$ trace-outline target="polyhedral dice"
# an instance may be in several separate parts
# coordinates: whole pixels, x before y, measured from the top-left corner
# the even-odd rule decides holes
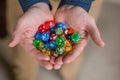
[[[67,53],[71,51],[72,50],[72,46],[70,42],[67,40],[66,40],[64,45],[64,49],[65,53]]]
[[[49,47],[52,51],[53,50],[56,48],[56,43],[54,41],[50,41],[49,43]]]
[[[52,41],[56,41],[55,40],[57,37],[57,35],[55,34],[51,34],[50,36],[50,40]]]
[[[81,38],[79,33],[76,32],[72,34],[71,37],[71,41],[76,43],[77,42],[81,41],[80,40],[80,38]]]
[[[75,32],[76,31],[72,28],[67,28],[64,23],[60,22],[56,24],[55,25],[54,21],[50,20],[48,21],[47,21],[43,24],[39,26],[38,30],[34,37],[35,39],[33,40],[33,44],[41,53],[46,54],[50,56],[52,55],[52,52],[56,52],[56,55],[63,55],[65,53],[69,53],[72,49],[74,43],[79,42],[81,37],[79,33]]]
[[[55,31],[56,35],[61,35],[63,32],[62,28],[56,28]]]
[[[43,24],[39,26],[38,31],[38,32],[42,33],[43,32],[49,31],[48,30],[44,24]]]
[[[51,54],[51,50],[50,49],[46,49],[46,53],[49,57]]]
[[[43,48],[45,44],[44,43],[42,40],[39,44],[39,47],[42,48]]]
[[[68,28],[68,35],[70,35],[74,33],[76,31],[72,28]]]
[[[55,26],[51,28],[50,29],[50,33],[54,34],[55,33],[55,29],[58,27]]]
[[[49,33],[45,32],[43,33],[41,33],[41,40],[44,41],[48,41],[50,36],[49,37]]]
[[[43,54],[47,54],[49,57],[51,54],[51,53],[50,49],[41,48],[39,49]]]
[[[33,40],[33,45],[38,49],[45,47],[44,46],[44,45],[43,41],[39,40]]]
[[[66,27],[64,23],[60,22],[57,24],[57,28],[60,28],[64,31]]]
[[[41,48],[39,49],[44,55],[46,53],[46,49],[45,48]]]
[[[70,38],[71,40],[71,36],[69,35],[65,35],[66,39],[70,41],[71,41]]]
[[[40,44],[41,40],[35,40],[37,39],[33,40],[33,44],[37,49],[40,48],[39,42]]]
[[[51,20],[47,21],[46,20],[45,24],[48,30],[54,26],[55,26],[55,22]]]
[[[62,55],[64,52],[64,47],[58,47],[56,48],[56,52],[58,55]]]
[[[46,42],[43,48],[48,49],[49,47],[49,42]]]
[[[68,35],[68,29],[65,29],[64,34],[67,35]]]
[[[37,33],[36,34],[34,37],[36,40],[40,40],[41,38],[41,34],[39,32]]]
[[[55,39],[57,40],[55,41],[57,46],[63,47],[62,46],[64,45],[65,39],[64,37],[60,37]]]

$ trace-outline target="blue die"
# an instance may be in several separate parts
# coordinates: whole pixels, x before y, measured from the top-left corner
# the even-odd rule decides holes
[[[49,44],[49,48],[53,50],[56,48],[56,43],[54,41],[50,41]]]
[[[45,32],[41,34],[41,40],[46,42],[47,41],[48,41],[50,36],[49,33]]]
[[[50,33],[55,33],[56,26],[55,26],[51,28],[50,29]]]
[[[57,24],[57,28],[62,28],[63,32],[64,31],[66,27],[64,23],[60,22]]]
[[[36,33],[34,37],[36,40],[40,40],[41,39],[41,35],[38,31],[38,33]]]

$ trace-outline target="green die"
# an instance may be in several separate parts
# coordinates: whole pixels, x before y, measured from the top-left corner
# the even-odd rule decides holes
[[[62,55],[64,52],[64,48],[62,47],[58,47],[56,48],[56,52],[58,55]]]
[[[63,32],[62,28],[57,28],[56,27],[55,32],[57,35],[61,35]]]
[[[63,47],[61,46],[63,46],[65,42],[65,38],[63,37],[60,37],[56,38],[55,42],[57,46]]]
[[[33,40],[33,44],[38,50],[40,47],[40,45],[39,45],[41,41],[42,40]]]
[[[76,32],[72,34],[71,37],[71,41],[75,42],[79,42],[81,38],[80,34]]]

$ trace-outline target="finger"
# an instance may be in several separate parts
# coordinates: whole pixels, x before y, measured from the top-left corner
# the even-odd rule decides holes
[[[40,63],[40,65],[48,70],[52,70],[53,68],[53,67],[51,63],[47,61],[41,60]]]
[[[51,56],[50,59],[50,63],[55,64],[55,57]]]
[[[54,20],[56,20],[54,21],[58,23],[59,22],[64,22],[64,19],[61,15],[61,17],[57,14],[55,14]]]
[[[59,64],[55,64],[53,68],[56,70],[60,69],[61,65]]]
[[[51,54],[55,57],[56,57],[60,56],[54,52]]]
[[[21,24],[17,23],[16,27],[13,34],[12,35],[12,40],[9,44],[9,47],[14,47],[20,42],[23,37],[22,34],[23,34],[23,30],[20,30],[17,28],[21,26]]]
[[[62,65],[63,63],[63,56],[58,57],[55,61],[55,65],[56,64]]]
[[[88,27],[88,31],[92,39],[98,46],[103,47],[105,44],[100,35],[100,33],[95,23],[93,24]]]
[[[40,53],[40,51],[36,49],[33,45],[33,38],[29,38],[31,39],[27,39],[21,40],[23,41],[19,44],[25,49],[25,51],[31,55],[34,59],[41,60],[50,60],[50,57],[47,55]]]
[[[15,36],[13,36],[13,38],[11,42],[9,43],[9,47],[14,47],[19,43],[21,39],[21,35],[15,34]]]
[[[82,40],[77,44],[74,46],[72,52],[68,53],[68,55],[67,55],[63,58],[63,62],[66,64],[67,64],[73,61],[78,57],[85,47],[87,43],[87,39],[84,39]]]

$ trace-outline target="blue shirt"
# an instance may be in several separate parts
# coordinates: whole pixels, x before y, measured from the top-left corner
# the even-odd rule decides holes
[[[93,0],[61,0],[61,1],[58,8],[62,6],[67,4],[68,5],[73,5],[82,7],[82,8],[88,12],[91,6],[91,4]],[[49,0],[19,0],[19,1],[24,12],[25,12],[33,5],[37,3],[43,2],[48,4],[51,10],[52,8],[52,7]]]

